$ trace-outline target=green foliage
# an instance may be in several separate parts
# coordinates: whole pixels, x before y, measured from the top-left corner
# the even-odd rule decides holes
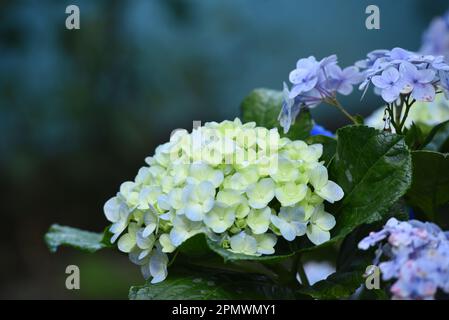
[[[337,130],[338,141],[337,146],[337,152],[331,167],[332,178],[342,187],[345,193],[344,199],[339,203],[335,213],[338,214],[336,226],[333,230],[334,238],[342,238],[360,225],[382,220],[396,201],[405,194],[411,183],[411,156],[403,137],[363,126],[349,126]]]
[[[412,151],[413,167],[413,180],[412,185],[407,194],[407,200],[411,205],[419,208],[433,220],[436,218],[437,209],[441,206],[449,203],[449,155],[431,151]]]
[[[110,246],[108,239],[107,233],[96,233],[82,230],[75,228],[53,224],[45,236],[45,241],[48,247],[51,252],[56,252],[59,246],[65,246],[72,247],[79,250],[91,253]]]
[[[275,283],[264,276],[251,274],[223,273],[217,273],[212,270],[183,270],[180,272],[171,272],[170,276],[163,282],[156,284],[147,284],[143,286],[134,286],[130,288],[129,298],[133,300],[211,300],[234,299],[294,299],[295,295],[292,289]]]
[[[293,256],[295,254],[292,252],[286,252],[283,254],[281,254],[278,249],[277,254],[271,255],[267,255],[257,256],[247,255],[239,253],[234,253],[221,247],[217,243],[212,241],[208,239],[207,242],[210,249],[221,256],[225,262],[230,261],[235,261],[244,260],[272,263],[279,262],[283,260],[287,259]]]
[[[278,118],[282,106],[283,96],[282,92],[268,89],[255,89],[244,99],[241,105],[242,115],[242,121],[247,122],[255,121],[258,126],[262,126],[270,129],[273,128],[278,128],[281,134],[283,131],[279,124]],[[288,133],[283,135],[293,140],[303,140],[308,137],[313,126],[312,119],[309,110],[303,109],[293,125],[291,127]]]
[[[332,274],[325,279],[320,281],[309,287],[305,287],[299,290],[300,293],[308,295],[315,299],[321,299],[325,300],[330,299],[337,299],[346,298],[352,295],[355,291],[360,285],[363,279],[363,273],[358,271],[354,271],[350,272],[342,272],[344,273],[337,272]]]
[[[210,252],[221,257],[223,262],[244,261],[251,261],[273,263],[288,259],[294,255],[294,252],[287,250],[277,250],[278,253],[274,255],[265,255],[259,256],[251,255],[247,255],[239,253],[234,253],[221,247],[218,243],[209,239],[203,234],[199,234],[190,238],[181,245],[179,249],[181,253],[183,253],[192,257],[203,257],[209,255]]]
[[[425,143],[426,136],[425,135],[422,128],[418,124],[414,123],[413,123],[407,131],[405,135],[405,141],[411,150],[417,150],[421,148]]]
[[[449,121],[445,121],[435,126],[430,132],[426,138],[425,142],[423,143],[424,149],[432,151],[449,152]]]

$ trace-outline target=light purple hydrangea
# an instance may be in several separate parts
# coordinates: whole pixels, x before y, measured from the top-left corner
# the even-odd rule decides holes
[[[390,103],[396,100],[399,96],[401,92],[405,85],[404,81],[399,72],[396,68],[391,67],[381,72],[383,73],[373,76],[371,80],[374,85],[381,90],[381,96],[386,102]]]
[[[289,75],[289,80],[292,85],[291,90],[284,82],[284,100],[281,112],[279,116],[279,120],[285,132],[287,132],[302,108],[307,107],[311,109],[327,99],[334,99],[337,93],[347,95],[351,93],[354,85],[359,83],[364,79],[357,67],[352,66],[342,70],[337,64],[337,55],[332,55],[319,61],[312,56],[298,60],[296,67]]]
[[[367,58],[355,64],[363,69],[364,80],[358,89],[366,91],[371,82],[375,87],[375,92],[380,94],[387,103],[392,103],[399,99],[401,94],[407,95],[410,94],[413,100],[430,102],[434,100],[437,91],[442,91],[449,95],[447,80],[449,73],[449,64],[445,61],[443,56],[424,55],[420,53],[416,53],[400,48],[395,48],[390,51],[386,50],[377,50],[368,54]]]
[[[413,64],[409,62],[405,61],[399,65],[399,71],[405,84],[405,90],[409,91],[410,89],[412,98],[421,101],[433,101],[435,96],[435,88],[432,82],[436,75],[436,71],[431,69],[419,69]]]
[[[380,245],[382,256],[388,259],[378,264],[384,281],[395,280],[390,290],[394,299],[434,299],[438,289],[449,294],[449,234],[442,231],[436,224],[414,220],[401,222],[392,217],[379,232],[373,232],[358,244],[359,249],[366,250],[373,246]]]

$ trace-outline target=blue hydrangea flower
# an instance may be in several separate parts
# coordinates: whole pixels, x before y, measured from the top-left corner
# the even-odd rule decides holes
[[[319,74],[320,64],[312,55],[310,57],[303,59],[298,60],[296,67],[297,68],[290,72],[289,79],[293,86],[289,95],[289,98],[293,99],[301,93],[309,91],[314,88],[318,81]]]
[[[338,65],[334,64],[329,66],[327,71],[329,76],[328,89],[335,91],[343,95],[349,95],[353,90],[353,86],[361,82],[362,80],[362,76],[357,67],[353,66],[348,67],[342,70]]]
[[[314,56],[298,60],[296,67],[289,75],[289,79],[292,85],[291,91],[284,82],[284,99],[279,118],[280,123],[283,128],[285,133],[287,132],[302,108],[314,108],[323,101],[335,99],[336,93],[347,95],[351,93],[353,89],[353,85],[357,84],[364,79],[357,67],[352,66],[342,70],[337,64],[337,55],[332,55],[319,61]]]
[[[283,86],[283,102],[280,115],[279,113],[278,121],[286,134],[290,127],[294,122],[296,118],[300,111],[300,104],[295,102],[295,98],[290,98],[290,92],[288,86],[284,81]]]
[[[314,124],[314,125],[311,131],[310,130],[310,135],[312,136],[317,135],[321,135],[331,137],[335,137],[333,133],[332,132],[317,124]]]
[[[357,62],[356,65],[365,69],[363,71],[364,79],[359,87],[360,90],[364,90],[363,96],[368,88],[369,84],[373,83],[375,87],[375,92],[381,95],[384,101],[391,103],[397,100],[401,94],[406,95],[410,94],[413,99],[426,102],[433,101],[438,90],[444,91],[447,95],[447,79],[449,71],[449,64],[445,61],[443,56],[424,55],[420,53],[416,53],[400,48],[394,48],[390,51],[384,50],[377,50],[369,54],[365,60]]]
[[[358,245],[359,249],[366,250],[370,247],[379,245],[380,256],[375,259],[377,260],[382,256],[387,259],[379,263],[375,262],[379,267],[384,281],[395,281],[390,288],[393,299],[433,299],[438,289],[449,294],[449,233],[442,231],[436,224],[414,220],[403,222],[391,218],[379,232],[373,232],[361,241]]]
[[[431,69],[423,69],[419,70],[415,65],[409,62],[401,62],[399,69],[403,80],[406,84],[411,90],[411,95],[414,99],[422,101],[433,101],[435,96],[435,88],[432,83],[433,79],[435,78],[436,72]]]
[[[386,102],[390,103],[398,99],[400,94],[404,87],[405,83],[402,77],[397,69],[393,67],[390,67],[382,72],[382,74],[380,75],[373,76],[371,80],[374,85],[381,90],[381,96]]]

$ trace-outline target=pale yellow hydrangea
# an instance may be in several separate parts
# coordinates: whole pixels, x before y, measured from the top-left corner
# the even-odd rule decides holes
[[[167,277],[168,254],[173,252],[185,241],[197,234],[202,233],[228,250],[246,255],[266,255],[275,253],[275,246],[279,236],[290,242],[301,236],[307,236],[313,244],[319,244],[329,240],[331,230],[335,224],[335,218],[324,210],[323,201],[332,203],[343,198],[343,190],[335,183],[329,180],[326,168],[320,160],[323,151],[322,144],[307,145],[304,141],[292,141],[286,138],[281,138],[277,130],[257,127],[255,123],[242,123],[238,118],[233,121],[212,122],[195,129],[190,133],[185,130],[177,130],[171,137],[170,141],[158,147],[153,156],[146,159],[147,166],[140,169],[134,181],[124,182],[116,196],[107,201],[104,207],[105,216],[112,224],[109,230],[113,234],[111,242],[118,240],[118,250],[128,253],[131,261],[141,266],[143,275],[154,283],[162,281]]]

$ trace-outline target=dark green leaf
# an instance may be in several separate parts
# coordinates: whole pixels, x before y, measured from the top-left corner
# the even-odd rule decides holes
[[[407,195],[407,199],[410,204],[419,208],[432,219],[434,219],[438,208],[443,205],[449,203],[449,155],[431,151],[426,151],[425,150],[412,152],[413,165],[413,180],[412,185]]]
[[[45,241],[47,245],[51,252],[56,252],[59,246],[67,246],[75,248],[83,251],[90,252],[95,252],[99,250],[109,246],[104,240],[104,233],[96,233],[82,230],[70,227],[53,224],[45,236]]]
[[[252,261],[272,263],[281,262],[279,261],[285,260],[293,256],[295,254],[292,252],[287,252],[281,255],[278,250],[276,255],[267,255],[257,256],[247,255],[239,253],[234,253],[221,247],[217,243],[210,240],[206,240],[211,250],[218,254],[226,261],[250,260]]]
[[[143,286],[130,287],[129,298],[135,300],[199,300],[244,299],[294,299],[295,295],[290,288],[276,284],[265,276],[249,274],[225,273],[218,273],[206,269],[202,270],[181,272],[170,271],[169,277],[161,283],[155,284],[147,284]]]
[[[419,149],[424,145],[425,135],[420,126],[415,123],[413,123],[407,131],[405,137],[405,141],[407,145],[408,145],[410,149],[415,150]]]
[[[357,227],[363,224],[370,223],[380,220],[386,216],[391,208],[401,196],[405,194],[411,183],[411,156],[402,136],[388,133],[364,126],[348,126],[337,131],[337,152],[331,166],[331,176],[343,189],[345,193],[343,200],[338,204],[337,213],[337,223],[333,231],[333,238],[341,239]]]
[[[328,166],[334,157],[336,152],[337,144],[337,140],[333,138],[327,136],[319,135],[314,135],[316,136],[311,136],[306,139],[307,144],[322,144],[323,146],[323,155],[321,159],[319,160],[323,160],[325,161],[325,165]]]
[[[432,151],[443,151],[444,146],[449,144],[449,121],[445,121],[435,126],[431,131],[426,138],[426,141],[422,144],[424,145],[424,149]]]
[[[238,253],[234,253],[221,247],[218,243],[213,241],[209,239],[203,234],[199,234],[189,239],[180,246],[180,252],[194,257],[206,256],[211,251],[216,254],[220,256],[225,262],[236,261],[251,261],[273,263],[281,261],[290,258],[295,254],[293,252],[285,250],[277,250],[278,253],[275,255],[265,255],[259,256],[247,255]]]
[[[364,224],[358,227],[346,236],[341,245],[338,253],[337,262],[337,271],[350,271],[359,270],[364,271],[368,265],[372,264],[374,253],[370,250],[366,251],[358,249],[358,243],[364,238],[369,235],[370,232],[379,230],[383,227],[384,221],[380,221],[370,224]],[[384,220],[394,217],[400,220],[408,220],[408,214],[406,211],[405,203],[402,199],[394,204],[389,211]]]
[[[390,296],[388,295],[386,291],[387,290],[386,288],[376,289],[371,289],[369,290],[365,288],[365,289],[361,291],[360,295],[359,295],[355,298],[358,300],[390,300]]]
[[[258,126],[262,126],[270,129],[273,128],[278,128],[281,135],[285,136],[293,140],[303,140],[310,135],[313,124],[309,110],[303,109],[301,112],[287,134],[283,135],[283,130],[280,126],[278,119],[281,110],[283,98],[282,92],[268,89],[255,89],[244,99],[241,105],[242,115],[242,120],[245,122],[255,121]]]
[[[310,287],[305,287],[299,290],[300,293],[309,295],[316,299],[340,299],[347,298],[353,294],[360,286],[363,281],[363,272],[357,271],[353,271],[351,272],[346,272],[342,273],[338,272],[332,274],[325,279],[320,281],[316,283]]]

